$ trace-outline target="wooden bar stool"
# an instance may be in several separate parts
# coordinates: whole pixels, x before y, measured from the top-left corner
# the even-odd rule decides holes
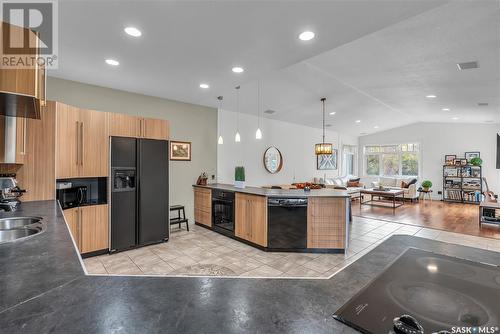
[[[188,219],[186,219],[185,213],[185,209],[183,205],[172,205],[174,206],[170,206],[170,211],[177,211],[177,217],[171,218],[170,219],[170,225],[174,225],[177,224],[179,225],[179,229],[181,229],[181,223],[186,223],[186,227],[188,232],[189,230],[189,226]],[[181,215],[181,211],[182,213],[182,218]]]

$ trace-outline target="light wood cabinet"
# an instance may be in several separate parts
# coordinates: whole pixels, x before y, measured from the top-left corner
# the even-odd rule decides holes
[[[104,112],[82,109],[59,103],[56,103],[56,177],[59,179],[63,178],[82,177],[99,177],[108,175],[109,147],[109,136],[108,115]]]
[[[49,102],[46,109],[42,110],[40,120],[32,119],[25,119],[23,124],[24,132],[25,153],[23,156],[23,164],[17,172],[17,178],[20,187],[28,191],[19,199],[23,201],[48,200],[55,199],[55,135],[55,102]]]
[[[266,197],[248,194],[236,193],[235,198],[235,236],[259,245],[267,248],[267,201]]]
[[[307,248],[324,248],[322,249],[332,248],[343,249],[347,247],[346,243],[347,205],[347,199],[343,198],[310,197],[308,201],[307,218]]]
[[[109,244],[108,205],[95,205],[93,206],[89,206],[66,209],[64,213],[65,218],[74,240],[81,254],[107,249]]]
[[[160,119],[142,118],[142,124],[141,137],[143,138],[154,139],[165,140],[169,138],[169,122],[165,120]]]
[[[81,208],[70,208],[72,209],[67,209],[63,211],[66,222],[73,238],[79,251],[80,251],[80,225],[79,220],[80,218],[79,213],[79,209]]]
[[[5,92],[30,96],[37,98],[37,108],[45,106],[46,102],[46,70],[45,66],[40,66],[36,61],[32,66],[16,67],[8,68],[4,65],[0,70],[0,91]],[[4,33],[10,37],[10,45],[15,45],[16,48],[23,49],[17,53],[22,54],[34,59],[38,56],[38,48],[30,48],[30,46],[39,45],[39,40],[36,34],[31,30],[10,24],[5,22],[1,22],[0,31],[0,36],[5,36]],[[25,36],[29,36],[28,37],[25,43]],[[6,48],[7,44],[2,47]]]
[[[212,209],[211,189],[198,187],[194,187],[194,218],[197,223],[210,227],[212,226]]]
[[[81,253],[87,253],[107,249],[109,244],[109,235],[108,212],[108,205],[96,205],[92,206],[80,207],[81,235],[81,243],[80,247]]]
[[[115,113],[109,113],[110,135],[111,136],[130,137],[135,138],[140,136],[140,118],[133,116],[123,114]]]

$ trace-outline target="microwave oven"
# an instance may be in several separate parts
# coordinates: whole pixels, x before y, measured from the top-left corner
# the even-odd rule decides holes
[[[87,186],[76,186],[62,189],[57,189],[57,198],[59,201],[62,208],[63,209],[71,208],[87,204],[88,200],[87,193]]]

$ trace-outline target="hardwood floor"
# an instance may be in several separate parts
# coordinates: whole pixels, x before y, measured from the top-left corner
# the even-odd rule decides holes
[[[483,225],[480,229],[478,224],[479,208],[477,205],[470,204],[452,203],[437,201],[433,201],[407,202],[402,206],[394,210],[391,208],[364,205],[360,208],[359,201],[352,201],[352,212],[354,216],[377,219],[438,229],[463,234],[500,239],[500,226],[490,225]]]

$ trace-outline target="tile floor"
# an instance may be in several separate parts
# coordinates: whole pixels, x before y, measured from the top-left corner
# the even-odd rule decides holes
[[[190,232],[173,229],[168,242],[110,255],[106,255],[85,259],[84,264],[89,274],[104,275],[141,275],[188,276],[247,277],[293,278],[328,278],[366,253],[393,234],[406,234],[500,252],[500,240],[465,235],[415,226],[358,217],[355,217],[350,229],[350,244],[346,254],[328,254],[265,252],[226,237],[201,227],[191,225]]]

